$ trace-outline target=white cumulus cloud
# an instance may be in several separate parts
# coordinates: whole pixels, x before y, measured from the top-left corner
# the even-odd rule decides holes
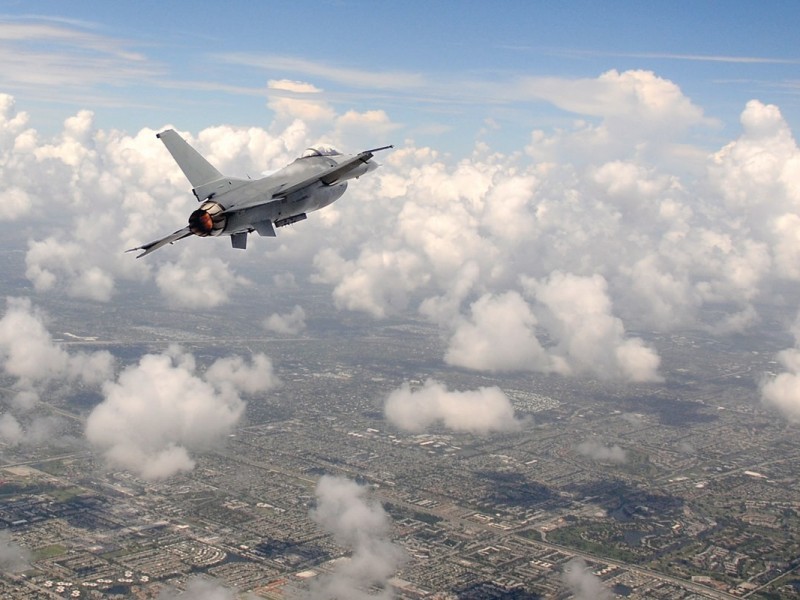
[[[610,446],[605,445],[596,440],[588,440],[579,444],[576,449],[578,453],[597,461],[615,463],[619,464],[627,462],[627,455],[624,449],[615,444]]]
[[[237,596],[234,590],[213,579],[197,576],[188,579],[185,590],[181,591],[170,589],[163,590],[158,596],[158,600],[235,600]]]
[[[600,578],[594,574],[583,559],[579,558],[574,558],[566,564],[562,574],[562,578],[569,590],[573,595],[574,600],[612,600],[614,596],[605,586]]]
[[[433,380],[427,380],[421,389],[412,389],[408,382],[392,392],[385,402],[384,411],[387,418],[392,424],[406,431],[419,432],[440,423],[446,428],[455,431],[483,434],[496,431],[517,431],[521,426],[521,421],[515,418],[513,406],[504,392],[496,387],[484,387],[471,391],[450,391],[444,385]]]
[[[7,310],[0,319],[0,374],[15,378],[9,403],[0,416],[0,441],[13,445],[20,444],[67,443],[71,440],[58,434],[64,427],[60,418],[49,416],[31,416],[30,412],[38,403],[42,394],[56,390],[68,393],[78,386],[98,387],[113,375],[115,363],[114,357],[108,351],[84,352],[71,352],[53,339],[45,324],[46,317],[27,298],[6,298]]]
[[[660,360],[656,352],[645,345],[641,339],[626,337],[622,321],[613,315],[605,279],[601,276],[582,277],[556,271],[547,280],[540,282],[527,281],[529,291],[543,307],[547,315],[545,326],[558,342],[555,351],[571,369],[580,372],[591,372],[602,378],[616,378],[634,381],[661,381],[658,371]]]
[[[795,339],[795,347],[783,350],[776,357],[785,370],[784,372],[764,377],[760,385],[761,398],[764,404],[775,408],[789,420],[794,423],[800,422],[800,314],[799,312],[791,329]]]
[[[29,385],[50,380],[80,381],[90,385],[96,385],[109,378],[113,370],[114,360],[111,354],[104,351],[89,353],[69,353],[55,342],[45,326],[43,316],[33,306],[29,299],[19,298],[7,298],[7,310],[0,320],[0,365],[5,373],[18,379],[18,385]]]
[[[449,343],[445,358],[448,364],[477,370],[496,371],[550,371],[557,368],[535,335],[535,327],[538,322],[532,310],[518,292],[510,291],[500,295],[486,294],[471,305],[471,317],[458,322]]]
[[[171,347],[166,353],[144,355],[138,363],[123,370],[115,381],[103,385],[103,401],[93,409],[86,422],[86,435],[89,442],[101,451],[112,466],[128,469],[147,479],[163,479],[181,471],[189,471],[195,466],[189,452],[202,450],[216,444],[236,426],[245,408],[240,392],[254,393],[267,390],[275,384],[270,361],[262,355],[254,355],[251,366],[239,357],[221,359],[212,364],[203,376],[198,373],[195,358],[177,347]]]
[[[0,530],[0,572],[11,573],[15,573],[23,571],[29,568],[30,552],[15,541],[13,539],[11,533],[7,530]]]
[[[290,312],[282,314],[274,313],[264,320],[263,326],[269,331],[285,335],[296,335],[306,329],[306,314],[301,306],[297,305]]]
[[[335,542],[351,551],[349,559],[339,564],[333,573],[323,576],[312,584],[311,596],[312,600],[326,600],[330,598],[346,598],[354,600],[365,600],[371,598],[390,598],[394,596],[388,582],[405,560],[405,554],[399,546],[391,542],[389,517],[378,502],[368,498],[367,488],[342,477],[323,476],[318,482],[316,489],[316,506],[311,513],[312,518],[327,532],[333,535]],[[383,590],[377,596],[369,593],[372,586]]]
[[[24,432],[18,420],[10,413],[3,413],[0,417],[0,440],[10,445],[15,445],[21,442],[24,437]]]

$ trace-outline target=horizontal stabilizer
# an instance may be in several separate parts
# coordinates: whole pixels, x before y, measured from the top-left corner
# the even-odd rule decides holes
[[[130,252],[140,250],[145,250],[135,258],[140,258],[168,244],[171,244],[188,236],[193,235],[188,226],[183,229],[176,231],[162,239],[151,242],[138,247],[132,248],[125,252]]]

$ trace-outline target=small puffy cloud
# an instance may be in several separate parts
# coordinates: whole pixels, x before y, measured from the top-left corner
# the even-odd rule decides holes
[[[342,477],[322,476],[316,487],[316,505],[310,516],[327,532],[333,535],[335,542],[351,551],[349,560],[339,563],[332,573],[322,576],[311,585],[311,600],[327,600],[331,598],[346,598],[354,600],[365,600],[375,597],[368,592],[374,586],[387,590],[389,578],[396,572],[405,560],[405,555],[402,549],[390,541],[390,522],[388,516],[379,503],[367,497],[367,488]]]
[[[0,531],[0,572],[7,573],[17,573],[25,570],[29,568],[30,552],[14,541],[10,532],[4,529]]]
[[[301,306],[297,305],[288,313],[282,314],[274,313],[264,320],[263,325],[268,331],[272,331],[279,334],[288,335],[296,335],[305,330],[306,326],[305,320],[306,316],[305,312]]]
[[[572,558],[565,566],[562,576],[563,581],[573,596],[574,600],[612,600],[614,596],[604,585],[601,579],[591,571],[583,559],[579,558]]]
[[[406,431],[419,432],[440,423],[446,428],[455,431],[482,434],[498,431],[517,431],[522,423],[514,417],[514,407],[504,392],[496,387],[482,387],[473,391],[450,391],[443,385],[433,380],[427,380],[422,388],[414,390],[407,382],[389,395],[384,406],[385,415],[392,424]]]
[[[792,348],[780,352],[777,357],[779,361],[787,371],[768,378],[761,383],[760,391],[764,403],[777,409],[790,421],[796,423],[800,422],[800,349]]]
[[[497,371],[549,371],[554,369],[553,363],[536,337],[534,329],[538,322],[529,306],[517,292],[510,291],[498,296],[487,294],[471,305],[471,318],[460,320],[451,338],[444,360],[449,364],[476,370]]]
[[[334,110],[321,96],[322,90],[312,84],[303,82],[283,79],[284,80],[269,80],[268,85],[268,101],[267,106],[275,112],[278,120],[286,120],[297,119],[301,121],[328,121],[334,118],[336,114]]]
[[[800,312],[792,325],[791,330],[795,338],[795,347],[778,352],[777,359],[786,371],[775,375],[765,376],[760,384],[761,399],[764,404],[775,408],[791,422],[800,424]]]
[[[21,422],[10,412],[5,412],[0,417],[0,441],[11,446],[20,445],[36,445],[44,443],[64,442],[63,438],[59,440],[58,431],[62,423],[57,417],[38,417]]]
[[[37,312],[28,299],[7,298],[7,311],[0,320],[0,366],[6,374],[16,377],[23,385],[52,380],[81,381],[90,385],[96,385],[110,377],[113,370],[114,360],[111,354],[105,351],[89,353],[69,353],[54,342],[44,324],[42,315]]]
[[[8,411],[0,416],[0,441],[12,445],[38,445],[43,444],[70,445],[74,442],[73,438],[60,435],[60,431],[64,425],[62,420],[57,417],[47,416],[30,418],[20,417],[20,420]]]
[[[52,290],[58,279],[57,271],[64,271],[73,276],[73,265],[78,263],[77,259],[81,253],[79,244],[61,242],[52,237],[41,241],[30,241],[26,261],[27,268],[26,275],[38,292]]]
[[[298,288],[298,285],[294,274],[290,272],[283,273],[277,274],[272,277],[272,280],[276,288],[283,290],[294,290]]]
[[[268,83],[268,88],[272,90],[278,90],[301,94],[316,94],[321,92],[322,90],[310,83],[309,83],[284,79],[282,80],[270,80]]]
[[[20,299],[8,298],[7,309],[0,322],[0,357],[4,371],[10,375],[29,380],[42,380],[61,376],[68,371],[69,354],[54,343],[51,336],[45,327],[40,316],[35,313],[31,303],[28,299]]]
[[[218,581],[204,577],[195,576],[188,579],[185,590],[180,591],[169,589],[164,590],[158,595],[158,600],[234,600],[237,598],[235,591],[227,587]]]
[[[249,394],[253,394],[272,389],[280,383],[269,358],[263,354],[259,353],[251,357],[250,364],[243,358],[239,356],[228,357],[216,360],[206,371],[204,378],[219,388],[228,385]]]
[[[163,479],[181,471],[189,471],[195,466],[189,452],[205,449],[217,443],[234,428],[243,413],[245,405],[238,392],[255,393],[269,389],[275,382],[268,358],[257,354],[249,365],[239,357],[221,359],[212,364],[203,377],[198,373],[194,356],[172,346],[166,353],[145,355],[138,363],[125,369],[114,382],[107,382],[103,388],[104,399],[89,415],[86,425],[87,440],[102,452],[111,465],[131,470],[146,479]]]
[[[4,442],[10,445],[15,445],[20,443],[23,439],[24,434],[21,426],[17,419],[10,413],[3,413],[0,417],[0,441]]]
[[[579,444],[576,449],[579,454],[601,462],[606,462],[620,464],[627,462],[627,456],[625,450],[617,445],[607,446],[595,440],[588,440]]]

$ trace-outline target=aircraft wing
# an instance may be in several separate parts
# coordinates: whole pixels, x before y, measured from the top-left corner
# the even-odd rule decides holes
[[[272,197],[284,197],[315,183],[320,182],[326,185],[332,185],[344,175],[363,164],[368,162],[373,156],[375,152],[394,147],[392,146],[387,146],[364,151],[353,157],[327,170],[312,176],[289,187],[280,190]]]
[[[171,244],[188,236],[193,235],[188,226],[180,230],[174,232],[168,236],[158,240],[128,250],[125,252],[130,252],[140,250],[145,250],[135,258],[140,258],[168,244]]]

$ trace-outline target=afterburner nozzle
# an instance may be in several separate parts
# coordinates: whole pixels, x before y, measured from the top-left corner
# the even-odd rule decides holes
[[[224,207],[216,202],[206,201],[196,210],[189,216],[189,228],[192,233],[200,237],[213,236],[217,236],[221,234],[225,227],[227,219],[224,213]]]

